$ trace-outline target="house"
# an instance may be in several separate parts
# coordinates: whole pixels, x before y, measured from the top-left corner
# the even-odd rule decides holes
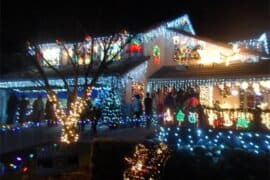
[[[197,36],[189,19],[188,15],[184,15],[170,21],[164,22],[141,33],[133,40],[124,52],[115,57],[115,61],[103,75],[98,83],[98,88],[102,89],[106,86],[108,91],[113,92],[117,89],[117,96],[114,96],[113,104],[117,102],[117,109],[121,104],[127,107],[132,103],[134,93],[144,96],[145,92],[153,92],[163,88],[172,89],[171,88],[184,90],[191,87],[195,87],[199,94],[201,104],[205,106],[205,112],[207,115],[209,125],[215,127],[219,124],[224,127],[231,127],[236,126],[240,128],[246,128],[246,126],[237,124],[238,121],[243,121],[249,124],[254,121],[254,114],[250,111],[258,106],[263,110],[260,121],[266,128],[270,129],[270,72],[269,41],[264,34],[256,40],[259,45],[257,49],[256,48],[246,49],[255,46],[249,46],[237,41],[228,44],[214,41],[210,39]],[[38,79],[34,79],[30,80],[29,77],[19,79],[11,78],[2,78],[0,82],[0,88],[10,88],[14,89],[18,92],[26,93],[27,91],[31,94],[42,87],[42,84],[38,84]],[[66,69],[66,74],[70,72],[65,68],[68,64],[67,55],[55,42],[49,44],[40,44],[41,49],[46,59],[60,68]],[[84,58],[76,57],[78,64],[84,65],[90,63],[90,56]],[[60,79],[54,79],[52,74],[50,81],[54,85],[60,89],[63,84]],[[100,50],[100,46],[94,46],[94,50],[96,59],[103,56]],[[112,49],[112,55],[119,47],[119,42],[115,42]],[[67,49],[72,55],[72,44],[67,44]],[[214,108],[215,102],[219,102],[220,110]],[[100,97],[95,100],[103,99],[110,96],[104,96],[98,93]],[[84,78],[80,76],[79,81],[84,82]],[[107,113],[107,116],[117,116]],[[254,40],[243,43],[251,42],[254,44]],[[73,83],[70,77],[69,83]],[[122,109],[122,114],[126,111]],[[214,123],[218,121],[223,123]]]

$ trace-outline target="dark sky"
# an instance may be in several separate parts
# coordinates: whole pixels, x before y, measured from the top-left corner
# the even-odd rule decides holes
[[[1,38],[2,52],[21,52],[25,41],[29,39],[31,40],[47,42],[57,39],[72,40],[79,40],[83,38],[85,33],[91,34],[100,33],[108,33],[126,27],[130,31],[140,31],[159,22],[176,17],[184,13],[188,13],[197,35],[208,37],[213,39],[227,42],[228,41],[248,38],[259,35],[262,32],[269,30],[270,24],[270,5],[269,0],[176,0],[178,1],[163,0],[162,3],[157,0],[151,2],[147,0],[142,1],[138,0],[120,0],[112,2],[108,2],[103,0],[89,0],[85,1],[77,0],[72,1],[68,0],[63,1],[41,0],[30,1],[28,0],[0,0],[1,4]]]

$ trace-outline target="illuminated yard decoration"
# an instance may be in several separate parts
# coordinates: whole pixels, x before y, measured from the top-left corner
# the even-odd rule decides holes
[[[135,150],[135,151],[132,157],[125,157],[125,159],[129,165],[129,167],[125,170],[123,174],[123,178],[124,180],[137,179],[159,179],[161,171],[166,162],[166,161],[169,157],[170,154],[169,149],[167,145],[163,143],[161,143],[152,148],[146,148],[144,145],[140,144],[136,145]]]
[[[208,121],[210,126],[214,126],[214,122],[217,118],[218,117],[216,113],[213,112],[213,110],[209,110],[211,111],[208,111],[207,118],[208,116]]]
[[[225,113],[224,116],[224,121],[223,125],[227,127],[231,127],[233,124],[233,123],[230,113]]]
[[[165,123],[171,124],[173,121],[173,116],[172,116],[169,108],[168,108],[164,115],[164,119]]]
[[[267,127],[270,131],[270,112],[262,112],[261,117],[263,126],[264,124],[266,128]]]
[[[249,121],[245,118],[242,116],[238,118],[237,121],[236,126],[240,128],[248,128],[249,126]]]
[[[69,53],[68,49],[64,43],[58,40],[57,40],[56,44],[63,49],[66,53],[68,60],[72,67],[72,72],[73,77],[71,78],[72,84],[68,83],[67,79],[64,74],[48,61],[41,50],[39,46],[33,45],[28,42],[27,44],[30,52],[35,51],[40,54],[43,61],[49,68],[55,72],[58,77],[62,80],[63,84],[68,96],[67,104],[66,107],[62,107],[60,104],[59,98],[57,97],[57,93],[52,87],[49,80],[45,70],[43,68],[42,64],[37,61],[33,58],[32,62],[36,67],[44,83],[44,87],[47,92],[48,97],[49,101],[53,103],[54,111],[57,118],[62,124],[63,126],[61,138],[61,141],[65,143],[72,143],[77,142],[79,137],[77,127],[76,127],[81,115],[85,110],[88,105],[87,102],[89,101],[93,86],[95,85],[99,78],[107,67],[116,59],[119,54],[130,41],[133,37],[125,33],[119,33],[112,36],[105,37],[99,38],[91,38],[87,37],[83,45],[76,45],[77,49],[74,49],[74,54],[77,58],[72,57]],[[100,65],[93,70],[96,72],[89,82],[88,76],[93,68],[92,63],[91,63],[94,57],[94,53],[90,53],[94,50],[94,44],[100,44],[103,48],[103,58],[99,57]],[[91,62],[85,66],[83,71],[84,77],[84,83],[80,85],[79,78],[79,73],[80,69],[78,63],[79,57],[84,57],[84,59],[79,61],[87,62]],[[79,95],[79,85],[81,89],[82,87],[83,95]],[[115,49],[116,42],[120,43],[118,47]],[[86,58],[90,58],[92,60],[87,60]],[[30,54],[36,54],[35,52]],[[92,56],[86,56],[90,54]]]
[[[197,50],[201,48],[199,45],[195,46],[195,47],[184,45],[183,45],[179,47],[176,44],[175,47],[173,55],[173,60],[181,64],[185,64],[189,62],[190,61],[195,60],[199,60],[201,58],[199,52]]]
[[[179,110],[176,115],[176,120],[179,122],[183,122],[185,118],[185,114],[180,110]]]
[[[199,120],[197,120],[198,118],[198,114],[195,112],[189,112],[188,119],[189,122],[191,123],[195,123]]]
[[[227,127],[225,128],[232,127],[235,123],[237,127],[242,128],[249,128],[249,125],[250,123],[253,119],[253,114],[250,112],[242,112],[241,110],[233,109],[230,110],[226,109],[221,109],[219,110],[211,108],[205,108],[205,110],[204,111],[207,117],[208,122],[210,126],[218,128]]]

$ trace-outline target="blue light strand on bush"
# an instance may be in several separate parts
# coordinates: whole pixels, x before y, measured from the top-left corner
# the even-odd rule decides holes
[[[159,131],[158,131],[157,135],[157,139],[163,142],[169,143],[169,145],[178,149],[188,149],[191,151],[193,151],[195,147],[201,147],[210,151],[214,149],[221,151],[217,154],[222,154],[223,150],[227,148],[238,148],[255,153],[255,154],[264,153],[268,153],[270,150],[270,141],[269,143],[270,135],[264,133],[246,132],[234,132],[230,130],[219,132],[221,131],[214,131],[211,129],[206,130],[202,130],[197,128],[191,129],[192,128],[183,129],[168,127],[160,127]]]

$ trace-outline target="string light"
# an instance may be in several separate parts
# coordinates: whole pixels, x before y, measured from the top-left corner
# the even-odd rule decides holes
[[[49,91],[48,96],[48,100],[53,103],[53,105],[57,119],[59,119],[63,126],[62,131],[61,137],[61,141],[67,143],[67,144],[77,142],[79,137],[78,130],[76,126],[82,112],[83,112],[87,105],[87,101],[89,97],[90,96],[84,97],[74,97],[74,101],[70,103],[71,109],[67,112],[63,111],[65,110],[60,107],[59,101],[54,91]],[[92,88],[93,87],[87,87],[86,92],[87,95],[91,94]]]
[[[135,151],[132,157],[125,157],[125,159],[129,165],[129,167],[125,170],[123,174],[123,178],[124,180],[135,179],[146,179],[144,178],[148,177],[151,179],[156,179],[160,178],[160,175],[161,169],[165,164],[166,161],[169,157],[170,153],[169,149],[167,145],[163,143],[160,143],[160,144],[150,149],[145,147],[143,144],[139,144],[135,146]]]
[[[221,155],[224,150],[230,148],[234,149],[240,148],[252,152],[256,154],[261,153],[268,153],[270,149],[269,142],[270,137],[269,133],[265,132],[256,133],[251,131],[242,131],[222,130],[222,132],[214,129],[214,130],[210,129],[206,130],[196,128],[192,129],[173,127],[167,128],[169,127],[160,127],[160,128],[156,135],[158,140],[165,143],[165,142],[171,147],[176,147],[178,150],[183,149],[187,149],[192,152],[196,148],[201,147],[208,151],[206,152],[211,152],[214,150],[219,150],[222,152],[218,154]],[[171,137],[169,141],[167,140]]]
[[[270,129],[270,112],[262,112],[261,114],[262,124],[266,126],[264,127],[267,127],[269,131]]]

